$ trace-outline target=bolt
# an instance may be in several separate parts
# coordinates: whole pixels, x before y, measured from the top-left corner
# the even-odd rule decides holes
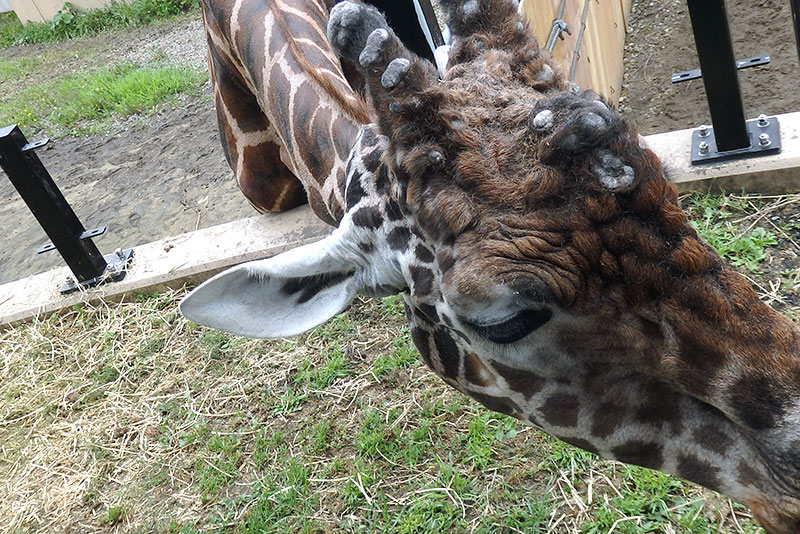
[[[770,146],[771,142],[769,134],[765,133],[763,133],[759,135],[759,144],[761,147],[765,147]]]
[[[701,141],[698,146],[700,155],[707,155],[709,152],[709,148],[710,148],[708,143],[704,141]]]
[[[768,118],[765,114],[760,114],[758,117],[758,123],[757,123],[760,128],[765,128],[769,126],[770,122]]]
[[[707,125],[701,125],[699,129],[699,136],[702,137],[707,137],[709,134],[709,129]]]
[[[122,259],[124,256],[124,255],[121,248],[116,248],[114,252],[118,258]]]

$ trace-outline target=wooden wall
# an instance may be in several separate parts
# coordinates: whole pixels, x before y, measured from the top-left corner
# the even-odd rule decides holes
[[[565,75],[569,73],[580,30],[585,1],[589,2],[587,20],[574,81],[582,88],[595,90],[617,104],[621,88],[623,71],[623,51],[626,33],[627,22],[630,12],[632,0],[566,0],[563,20],[568,24],[572,34],[564,34],[565,40],[558,40],[553,51],[554,58],[561,67]],[[553,21],[557,16],[562,0],[521,0],[520,9],[530,20],[543,48],[551,31]]]
[[[9,0],[10,6],[16,13],[19,18],[23,23],[32,22],[43,22],[51,20],[64,6],[64,0]],[[92,9],[107,6],[111,4],[111,0],[70,0],[73,7],[80,9]]]

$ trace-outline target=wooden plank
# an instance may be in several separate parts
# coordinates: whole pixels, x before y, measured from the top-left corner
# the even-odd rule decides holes
[[[781,127],[782,152],[778,154],[693,166],[690,161],[691,129],[669,132],[645,137],[646,142],[660,157],[669,177],[681,191],[716,192],[722,190],[730,192],[746,191],[767,194],[782,194],[800,191],[800,112],[778,115]]]
[[[46,20],[42,15],[34,2],[30,0],[10,0],[10,4],[17,16],[23,24],[29,22],[43,22]]]
[[[30,22],[43,22],[51,20],[64,6],[64,0],[9,0],[12,8],[23,23]],[[113,2],[110,0],[71,0],[72,7],[82,10],[86,10],[109,6]],[[128,0],[120,0],[119,1],[125,2]]]
[[[11,322],[36,316],[40,317],[77,304],[102,300],[116,300],[129,293],[153,291],[167,287],[179,287],[186,283],[204,280],[222,269],[247,261],[271,256],[297,246],[317,240],[330,233],[333,228],[321,222],[307,206],[283,213],[258,216],[168,238],[134,248],[135,256],[129,272],[124,280],[81,293],[77,293],[64,297],[57,290],[70,272],[65,267],[0,286],[0,327]]]
[[[630,15],[632,7],[632,0],[620,0],[620,7],[622,11],[623,21],[625,28],[627,34],[627,27],[630,20]]]
[[[558,6],[554,4],[561,2],[558,0],[523,0],[520,4],[520,11],[525,14],[541,46],[544,47],[546,43],[552,28],[552,23],[556,16]]]
[[[620,94],[623,76],[623,57],[625,37],[626,33],[622,8],[617,0],[590,0],[590,4],[584,41],[585,45],[583,51],[586,55],[583,67],[589,72],[590,87],[608,98],[616,105]]]

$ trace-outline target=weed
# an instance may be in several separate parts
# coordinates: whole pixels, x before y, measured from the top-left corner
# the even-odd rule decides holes
[[[495,446],[498,441],[511,438],[516,436],[515,423],[513,419],[490,412],[483,412],[470,421],[464,445],[466,449],[466,458],[477,470],[481,471],[486,469],[495,453]]]
[[[757,272],[760,264],[765,258],[765,247],[778,244],[775,234],[762,227],[757,226],[742,233],[726,219],[746,212],[749,206],[748,201],[745,197],[736,197],[728,195],[695,195],[688,198],[689,209],[695,216],[690,222],[701,237],[705,240],[722,256],[729,260],[733,265],[747,268],[751,272]]]
[[[545,462],[539,467],[542,467],[548,463],[557,467],[558,469],[568,471],[574,474],[578,474],[591,468],[598,459],[596,455],[587,451],[576,448],[560,440],[548,437],[545,444],[546,444],[548,451]]]
[[[330,443],[331,435],[334,426],[333,423],[327,420],[324,420],[317,423],[312,429],[309,438],[309,449],[315,453],[322,453],[329,447]]]
[[[36,57],[24,57],[8,60],[0,60],[0,79],[10,79],[12,78],[19,79],[28,77],[35,69],[41,65],[42,61],[41,55]]]
[[[504,504],[490,513],[483,515],[474,531],[477,534],[509,534],[523,532],[529,533],[548,532],[547,526],[553,513],[553,506],[545,500],[538,500],[535,496],[506,493],[503,497]]]
[[[188,523],[182,523],[175,520],[171,520],[168,525],[166,530],[167,534],[199,534],[199,531],[195,525]]]
[[[221,435],[211,435],[206,442],[206,452],[196,459],[196,483],[201,492],[203,500],[207,502],[232,480],[236,478],[237,470],[241,458],[240,441],[234,437]]]
[[[300,392],[292,388],[287,388],[287,389],[275,397],[275,402],[270,412],[274,415],[284,415],[301,410],[309,398],[308,394]]]
[[[119,378],[120,374],[119,370],[115,366],[111,364],[107,364],[95,372],[93,377],[97,385],[101,386],[115,381]]]
[[[435,534],[447,532],[467,531],[466,524],[462,521],[462,510],[452,499],[448,492],[439,489],[431,491],[427,491],[423,493],[409,505],[405,506],[399,513],[395,520],[397,524],[392,526],[392,531],[404,534],[430,533]]]
[[[99,519],[99,524],[106,526],[112,526],[118,524],[125,516],[125,510],[120,506],[112,506],[107,509],[105,514]]]
[[[337,378],[347,376],[348,372],[347,367],[347,362],[341,345],[337,343],[331,343],[323,349],[323,364],[319,365],[309,360],[303,362],[293,380],[295,385],[304,385],[313,390],[320,390],[326,388],[332,384]]]
[[[155,337],[142,342],[136,352],[133,358],[140,359],[145,359],[153,356],[161,352],[166,345],[166,340],[161,337]]]
[[[325,530],[311,518],[319,509],[319,496],[309,491],[308,484],[309,472],[307,467],[294,458],[290,458],[283,470],[266,476],[255,502],[239,529],[240,534],[274,534],[290,532],[307,533],[321,532]]]
[[[228,354],[235,352],[243,342],[242,338],[235,337],[223,332],[214,330],[207,330],[203,335],[200,340],[201,345],[210,359],[219,359]]]
[[[384,316],[404,317],[404,301],[402,295],[397,295],[386,297],[381,300],[381,307]]]
[[[262,469],[267,466],[275,454],[280,455],[280,451],[285,449],[285,435],[280,431],[272,433],[264,430],[260,430],[257,435],[254,444],[254,451],[253,456],[254,462],[257,468]]]

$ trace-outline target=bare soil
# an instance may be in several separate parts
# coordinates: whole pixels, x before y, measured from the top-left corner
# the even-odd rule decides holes
[[[699,68],[688,11],[685,0],[634,0],[626,45],[624,82],[620,109],[627,118],[637,124],[643,135],[694,127],[710,121],[702,79],[673,85],[669,80],[672,73]],[[800,70],[789,2],[770,0],[728,0],[726,4],[735,54],[740,59],[760,55],[769,55],[772,61],[769,65],[740,71],[739,77],[747,116],[751,118],[763,113],[770,115],[800,110]]]

